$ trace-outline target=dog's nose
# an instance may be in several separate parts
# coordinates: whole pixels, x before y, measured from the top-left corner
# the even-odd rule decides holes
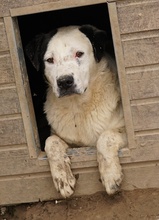
[[[57,84],[60,89],[67,89],[71,88],[74,83],[74,79],[73,76],[69,75],[64,76],[60,77],[57,81]]]

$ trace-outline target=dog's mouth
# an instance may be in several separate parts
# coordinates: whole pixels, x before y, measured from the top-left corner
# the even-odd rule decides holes
[[[72,96],[70,95],[81,94],[79,92],[75,91],[69,91],[65,90],[67,91],[63,91],[61,92],[60,90],[59,98],[66,96]]]
[[[59,94],[58,98],[61,98],[66,96],[79,95],[83,94],[87,89],[86,87],[85,89],[82,93],[81,91],[74,88],[71,89],[60,90],[59,92]]]

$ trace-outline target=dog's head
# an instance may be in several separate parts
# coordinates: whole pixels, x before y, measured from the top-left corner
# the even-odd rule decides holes
[[[42,68],[50,86],[52,87],[53,91],[57,97],[61,97],[67,95],[77,94],[81,94],[85,92],[89,84],[90,76],[96,69],[96,64],[100,62],[105,52],[106,41],[107,41],[105,32],[94,27],[89,25],[84,25],[82,26],[75,26],[63,27],[53,31],[47,34],[43,34],[36,36],[34,40],[29,43],[26,48],[26,52],[31,61],[36,69],[38,70]]]

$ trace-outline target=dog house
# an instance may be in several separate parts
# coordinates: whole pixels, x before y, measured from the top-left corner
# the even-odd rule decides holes
[[[2,0],[0,4],[0,169],[0,205],[21,203],[47,200],[60,198],[54,187],[51,176],[47,159],[44,150],[44,142],[49,133],[49,129],[42,111],[42,100],[38,97],[43,97],[44,91],[38,86],[43,82],[32,67],[30,67],[24,52],[24,48],[27,42],[36,34],[50,30],[58,26],[89,23],[107,31],[110,41],[114,46],[114,50],[118,71],[122,97],[125,121],[128,141],[128,146],[119,152],[120,160],[123,168],[124,178],[121,188],[124,190],[131,190],[139,188],[159,188],[159,71],[159,0],[89,0],[85,1],[81,0],[48,0],[8,1]],[[105,190],[99,180],[99,176],[96,159],[96,152],[94,148],[74,148],[67,151],[71,159],[73,172],[79,177],[76,186],[75,196],[90,194]],[[40,79],[40,84],[36,81]]]

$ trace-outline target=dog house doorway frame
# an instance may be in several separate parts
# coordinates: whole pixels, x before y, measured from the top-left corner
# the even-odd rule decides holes
[[[52,11],[69,8],[81,6],[86,6],[95,4],[106,3],[106,1],[100,0],[102,1],[94,0],[95,1],[79,2],[75,1],[72,5],[72,2],[68,1],[63,2],[63,4],[57,2],[53,3],[44,4],[43,7],[41,5],[37,6],[21,8],[11,9],[10,10],[11,17],[5,17],[4,20],[7,32],[7,34],[10,50],[16,82],[20,103],[25,130],[28,147],[30,158],[42,158],[45,154],[40,152],[40,145],[34,112],[29,84],[23,51],[17,19],[18,15],[19,16],[38,13],[43,12]],[[130,103],[129,104],[128,90],[126,86],[126,83],[123,55],[120,37],[116,7],[116,3],[109,1],[107,2],[112,32],[114,46],[118,71],[121,88],[122,99],[124,108],[124,113],[126,125],[129,144],[129,148],[133,148],[135,146],[134,142],[134,138],[133,125],[131,120]],[[129,156],[129,150],[127,149],[121,152],[123,156]]]

